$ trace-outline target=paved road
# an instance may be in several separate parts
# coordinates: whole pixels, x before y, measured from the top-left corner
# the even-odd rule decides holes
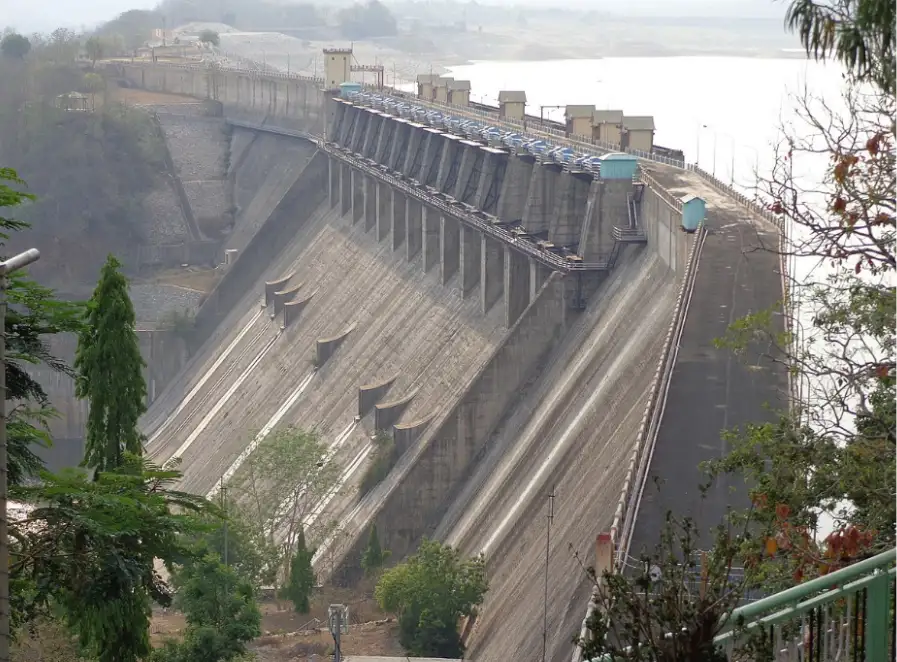
[[[710,546],[710,529],[723,518],[727,504],[746,504],[744,485],[721,483],[715,484],[703,500],[697,487],[707,480],[697,466],[703,461],[723,456],[730,450],[720,431],[747,423],[766,420],[772,415],[766,406],[783,407],[788,380],[783,369],[760,357],[755,346],[744,359],[714,347],[713,340],[724,335],[729,324],[745,315],[766,309],[782,299],[782,284],[778,256],[771,251],[776,237],[775,228],[764,222],[751,219],[692,175],[660,171],[653,173],[673,193],[688,189],[708,199],[707,226],[710,232],[702,251],[698,272],[651,466],[630,547],[630,555],[637,557],[643,549],[654,550],[667,512],[695,516],[703,531],[701,546]]]

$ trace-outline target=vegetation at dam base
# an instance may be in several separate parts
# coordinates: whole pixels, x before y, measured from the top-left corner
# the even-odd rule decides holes
[[[880,0],[835,3],[840,27],[832,30],[834,14],[812,2],[793,2],[788,23],[800,34],[809,55],[840,61],[848,70],[842,115],[806,96],[797,101],[812,138],[790,135],[764,191],[789,234],[790,244],[777,249],[789,265],[785,330],[778,321],[780,310],[761,311],[735,322],[717,345],[762,370],[764,361],[786,366],[791,378],[790,408],[770,422],[721,432],[731,452],[705,466],[709,482],[730,474],[744,479],[749,488],[750,506],[732,511],[716,530],[711,551],[697,551],[695,524],[670,514],[656,550],[642,552],[630,574],[588,573],[595,584],[597,607],[586,624],[588,636],[580,642],[585,659],[640,660],[727,660],[714,641],[737,606],[747,599],[769,595],[893,549],[897,543],[895,401],[895,255],[895,149],[894,5]],[[825,208],[820,209],[798,179],[800,157],[821,152],[829,157]],[[737,622],[739,652],[747,659],[774,659],[768,627],[741,632]],[[805,277],[794,268],[802,259],[824,264],[827,275]]]

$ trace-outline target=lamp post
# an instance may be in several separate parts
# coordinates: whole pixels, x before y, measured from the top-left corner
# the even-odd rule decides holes
[[[8,512],[8,470],[6,412],[5,329],[7,279],[10,274],[37,261],[41,255],[38,250],[32,248],[0,263],[0,662],[10,662],[10,606],[9,583]]]

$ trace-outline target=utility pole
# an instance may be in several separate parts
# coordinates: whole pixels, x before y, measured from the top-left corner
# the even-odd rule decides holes
[[[6,346],[5,329],[5,320],[7,307],[6,294],[8,283],[7,279],[10,274],[37,261],[41,255],[38,250],[32,248],[0,263],[0,662],[10,662],[10,622],[9,565],[8,512],[8,458],[7,433],[5,353]]]
[[[548,590],[549,568],[550,544],[550,532],[553,521],[554,500],[556,495],[553,486],[548,496],[548,509],[547,518],[546,541],[545,566],[544,581],[543,618],[543,633],[542,662],[546,662],[547,644],[547,608]]]

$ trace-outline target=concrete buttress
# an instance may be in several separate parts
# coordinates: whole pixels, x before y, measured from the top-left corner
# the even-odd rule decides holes
[[[507,166],[508,155],[486,152],[483,157],[482,165],[477,189],[473,205],[486,212],[494,214],[496,212],[498,199]]]
[[[392,219],[390,231],[393,250],[397,250],[405,240],[407,232],[407,218],[406,214],[407,208],[407,196],[393,189],[392,192],[392,210],[391,219]]]
[[[382,123],[382,127],[377,142],[374,154],[373,159],[379,163],[384,163],[390,152],[391,146],[395,136],[396,122],[384,117]]]
[[[530,302],[531,291],[530,280],[530,267],[528,257],[520,253],[509,246],[505,246],[504,273],[504,283],[505,321],[508,328],[512,327]]]
[[[582,224],[589,193],[589,179],[563,172],[559,176],[556,198],[556,207],[549,221],[549,240],[560,246],[568,246],[578,243],[580,239]]]
[[[504,246],[500,241],[493,239],[485,234],[481,234],[482,245],[481,250],[481,311],[485,315],[502,296],[504,285]]]
[[[440,237],[441,259],[441,282],[444,286],[457,272],[459,267],[460,253],[460,224],[458,220],[450,217],[441,216],[441,233]]]
[[[406,247],[407,245],[406,258],[409,262],[416,258],[421,249],[422,233],[422,219],[424,211],[423,205],[418,201],[408,197],[406,201],[407,235]]]
[[[586,261],[610,255],[614,243],[613,234],[613,225],[628,226],[628,196],[632,190],[632,182],[616,180],[595,180],[591,183],[580,239],[580,253]]]
[[[555,194],[557,186],[557,179],[560,173],[558,168],[554,166],[546,166],[537,163],[533,167],[526,205],[522,215],[524,227],[532,234],[548,231],[551,217],[555,210]]]
[[[445,133],[445,144],[443,148],[437,176],[435,188],[443,192],[451,193],[448,188],[453,189],[454,183],[457,178],[458,161],[460,157],[460,145],[457,137]]]
[[[469,187],[471,177],[475,175],[475,167],[478,159],[482,157],[483,152],[479,148],[461,144],[461,158],[459,167],[453,192],[451,191],[445,191],[450,195],[461,201],[472,204],[473,200],[466,199],[466,193]],[[474,191],[479,181],[474,183]]]
[[[351,189],[352,179],[352,168],[346,164],[341,164],[340,171],[340,213],[343,217],[351,211],[352,201],[352,193]]]
[[[339,162],[331,158],[328,161],[328,175],[329,203],[331,208],[336,207],[340,202],[340,177],[341,167]]]
[[[475,286],[480,283],[481,269],[481,257],[482,247],[481,232],[474,228],[461,224],[460,229],[460,238],[459,259],[460,265],[462,298],[468,298],[475,290]]]
[[[365,189],[364,180],[368,178],[359,170],[352,169],[352,203],[351,224],[353,225],[362,219],[364,214],[365,200]]]
[[[385,163],[392,171],[400,171],[406,156],[406,146],[411,128],[406,122],[395,122],[397,125],[395,131],[395,137],[392,143],[390,155],[388,163]]]
[[[501,187],[496,215],[503,221],[512,221],[522,219],[527,201],[534,167],[534,162],[531,158],[509,157],[506,172]]]
[[[382,116],[371,114],[368,124],[367,130],[364,137],[361,152],[364,156],[371,157],[373,151],[377,143],[377,139],[382,126],[383,119]]]
[[[537,294],[552,272],[551,269],[532,257],[529,258],[530,276],[530,295],[529,297],[531,302],[535,300]]]
[[[440,254],[441,212],[424,206],[422,216],[422,238],[423,272],[427,273],[435,266],[439,264]]]
[[[369,176],[365,176],[363,180],[364,214],[363,213],[365,232],[376,226],[378,210],[377,190],[378,188],[377,182]]]
[[[376,185],[377,206],[376,209],[376,236],[378,241],[382,241],[388,232],[391,225],[393,190],[389,185],[381,182]]]
[[[416,178],[415,165],[419,158],[419,150],[421,150],[424,133],[422,129],[409,125],[408,130],[408,135],[407,146],[402,164],[400,170],[408,177]]]
[[[438,173],[441,155],[443,147],[446,141],[442,134],[430,129],[428,133],[427,143],[423,159],[422,167],[420,173],[419,180],[422,184],[431,185],[435,180]]]

